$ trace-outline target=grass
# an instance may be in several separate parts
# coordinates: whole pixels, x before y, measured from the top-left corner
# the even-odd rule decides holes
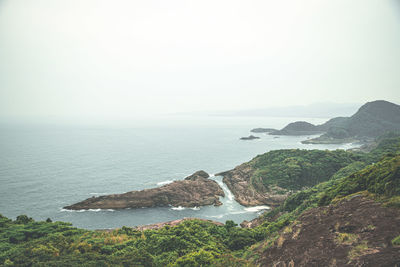
[[[358,235],[349,233],[338,233],[338,235],[335,240],[337,244],[344,245],[351,245],[355,243],[358,239]]]
[[[400,246],[400,235],[398,236],[391,241],[391,243],[395,246]]]
[[[356,246],[349,252],[348,257],[351,260],[353,260],[357,258],[366,254],[366,253],[369,249],[367,242],[368,241],[363,241],[362,243]]]

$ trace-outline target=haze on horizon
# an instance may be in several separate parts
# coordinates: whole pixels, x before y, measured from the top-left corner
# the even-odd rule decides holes
[[[124,0],[64,0],[0,0],[0,120],[120,120],[168,113],[222,111],[305,105],[324,102],[337,103],[360,103],[380,99],[400,104],[400,1],[396,0],[304,0],[300,1],[230,0],[213,1],[163,0],[136,1]]]

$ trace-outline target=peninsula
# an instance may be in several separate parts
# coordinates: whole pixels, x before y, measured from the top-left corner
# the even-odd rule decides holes
[[[304,144],[329,144],[350,143],[360,141],[363,143],[367,143],[377,137],[387,132],[400,131],[400,106],[390,102],[382,100],[369,102],[360,107],[356,113],[350,117],[338,117],[331,119],[324,123],[319,125],[315,125],[304,121],[298,121],[289,124],[280,130],[270,132],[271,135],[302,135],[323,134],[316,138],[308,139],[301,142]]]
[[[195,207],[209,205],[213,205],[218,206],[223,204],[219,200],[219,196],[224,197],[225,195],[222,188],[214,180],[208,179],[209,175],[203,171],[198,171],[182,180],[172,182],[172,183],[156,188],[147,189],[139,191],[132,191],[121,194],[115,194],[89,198],[85,200],[63,208],[71,210],[104,209],[122,209],[131,208],[154,207],[177,206],[188,207]]]

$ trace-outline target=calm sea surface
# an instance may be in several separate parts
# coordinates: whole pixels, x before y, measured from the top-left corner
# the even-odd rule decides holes
[[[197,217],[224,222],[229,219],[238,223],[256,217],[261,210],[253,208],[245,208],[234,201],[230,192],[226,191],[226,197],[222,199],[223,205],[219,207],[201,207],[197,209],[179,209],[173,207],[120,210],[64,211],[62,207],[94,196],[155,187],[173,180],[182,179],[198,170],[204,170],[211,174],[231,169],[257,155],[271,150],[288,148],[317,149],[351,148],[351,145],[304,145],[299,142],[307,137],[276,137],[263,134],[256,134],[262,139],[249,141],[240,141],[238,137],[250,135],[249,129],[256,127],[265,127],[280,128],[300,118],[228,117],[176,117],[134,122],[127,125],[91,126],[0,125],[0,213],[12,219],[23,213],[39,221],[50,217],[53,221],[67,221],[78,227],[90,229],[110,228],[140,225],[172,220],[187,217]],[[315,123],[322,123],[325,119],[303,119]],[[220,182],[222,177],[211,177]]]

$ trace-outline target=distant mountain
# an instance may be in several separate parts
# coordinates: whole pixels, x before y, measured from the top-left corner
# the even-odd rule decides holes
[[[302,143],[335,143],[343,141],[344,142],[378,137],[386,132],[395,131],[400,131],[400,106],[390,102],[382,100],[376,100],[378,101],[369,102],[360,107],[356,113],[350,117],[337,117],[332,119],[321,125],[315,125],[302,121],[291,123],[282,129],[270,134],[279,135],[304,135],[313,134],[321,132],[326,132],[320,137],[304,141]]]
[[[358,103],[336,103],[327,102],[323,103],[315,103],[307,105],[288,106],[280,107],[272,107],[253,109],[237,110],[215,111],[206,112],[212,116],[256,116],[275,117],[288,117],[311,118],[329,118],[335,116],[349,116],[355,112],[356,112],[360,104]],[[204,114],[204,112],[200,113],[190,113],[191,115],[196,114]]]
[[[400,130],[400,106],[393,103],[386,101],[380,100],[367,103],[360,108],[357,112],[347,120],[343,121],[336,126],[336,128],[342,128],[346,130],[349,136],[366,137],[376,137],[388,131],[395,131]],[[330,128],[327,133],[332,135],[332,128]]]
[[[317,126],[307,122],[303,121],[297,121],[292,123],[291,123],[286,126],[282,129],[278,131],[271,132],[270,134],[273,135],[308,135],[313,134],[322,133],[321,129]]]

